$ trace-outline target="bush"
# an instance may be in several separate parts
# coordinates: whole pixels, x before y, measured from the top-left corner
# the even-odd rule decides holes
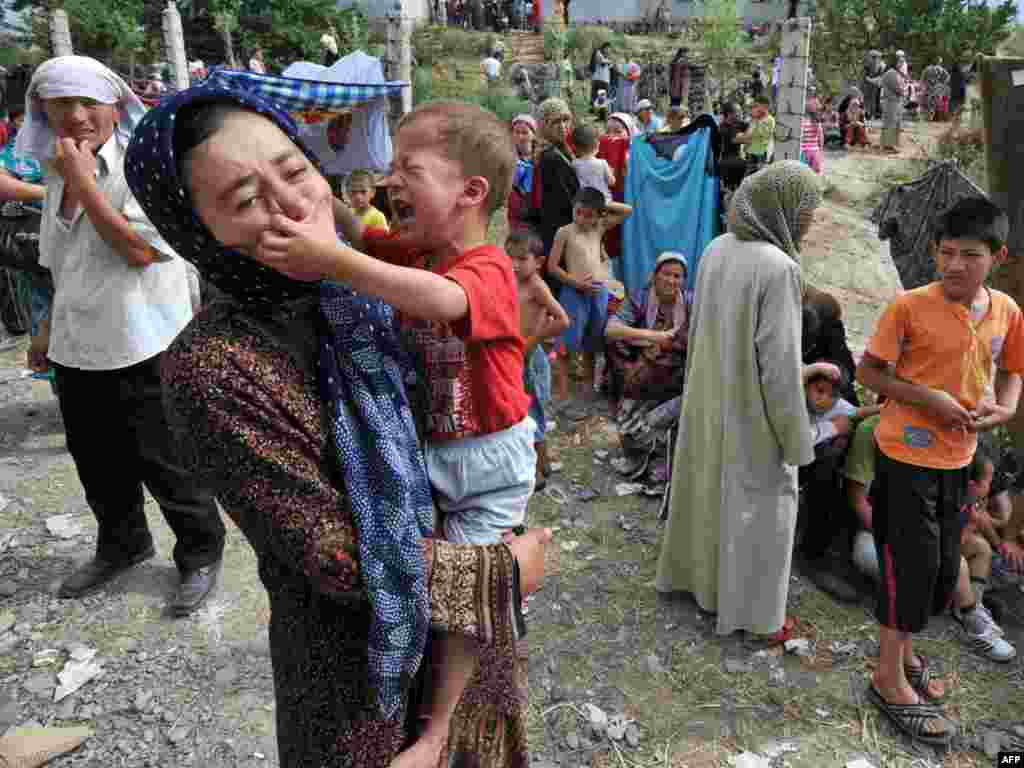
[[[499,86],[493,86],[482,92],[476,101],[480,106],[494,113],[501,119],[505,121],[510,121],[518,114],[530,112],[530,105],[528,101],[518,98],[510,88]]]
[[[460,55],[469,57],[482,55],[486,47],[487,35],[463,29],[451,28],[444,28],[440,35],[441,48],[445,56]]]
[[[607,27],[595,25],[579,25],[571,28],[566,36],[565,46],[568,51],[572,52],[585,59],[588,65],[594,49],[607,42],[611,42],[616,47],[621,47],[625,39],[624,35],[616,35],[614,31]]]
[[[421,103],[429,101],[433,98],[433,73],[431,68],[426,66],[420,66],[415,69],[413,76],[413,98],[414,106],[418,106]]]
[[[565,33],[553,26],[547,26],[544,30],[544,51],[545,59],[549,61],[560,61],[566,54],[567,47],[566,46],[567,35]]]
[[[411,41],[414,57],[417,63],[427,65],[433,64],[437,58],[438,38],[442,34],[437,27],[422,25],[414,28]],[[386,46],[386,39],[383,44]]]

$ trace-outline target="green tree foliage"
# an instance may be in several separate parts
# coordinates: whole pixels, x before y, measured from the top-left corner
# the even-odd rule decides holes
[[[1017,12],[1015,0],[1003,0],[992,6],[977,0],[818,0],[812,40],[812,57],[817,74],[834,73],[846,78],[859,79],[864,52],[873,48],[890,55],[897,49],[907,51],[915,75],[940,57],[947,63],[955,60],[966,61],[978,54],[995,54],[997,47],[1010,37]]]
[[[92,56],[116,66],[125,65],[145,43],[145,34],[141,27],[144,0],[42,0],[10,0],[6,7],[13,11],[21,13],[22,25],[16,32],[19,44],[27,48],[35,45],[42,51],[50,51],[48,15],[53,8],[63,7],[69,18],[72,39],[76,52]]]
[[[739,48],[741,39],[740,19],[738,13],[736,0],[702,0],[701,4],[702,8],[701,14],[704,25],[702,32],[702,39],[703,47],[713,55],[727,58]]]
[[[206,58],[210,64],[227,59],[225,34],[229,35],[240,60],[244,62],[255,48],[262,47],[269,63],[283,66],[300,59],[319,61],[322,53],[320,38],[325,33],[333,34],[339,45],[340,55],[368,45],[366,13],[359,5],[339,11],[335,0],[176,0],[183,22],[189,58]],[[161,14],[167,0],[5,0],[13,11],[25,11],[28,29],[24,32],[24,45],[37,44],[44,52],[49,50],[47,15],[52,8],[63,7],[68,13],[75,50],[123,68],[134,54],[142,54],[146,61],[162,58]]]
[[[367,44],[367,26],[365,13],[358,5],[340,11],[335,0],[262,0],[258,2],[250,0],[249,5],[258,7],[260,13],[250,13],[257,8],[249,8],[243,3],[240,26],[243,46],[248,51],[261,46],[271,61],[286,64],[299,59],[319,61],[322,54],[320,39],[324,33],[332,33],[338,41],[340,55]],[[263,23],[255,24],[246,23],[258,20]]]

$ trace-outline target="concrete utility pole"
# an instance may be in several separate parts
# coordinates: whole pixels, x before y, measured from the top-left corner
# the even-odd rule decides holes
[[[173,0],[168,0],[168,4],[162,14],[162,25],[167,58],[173,70],[175,87],[179,90],[184,90],[188,88],[190,83],[183,31],[180,15]]]
[[[54,57],[73,55],[73,49],[68,16],[64,9],[58,8],[51,13],[50,22],[50,32],[52,49]]]
[[[777,127],[774,156],[776,160],[792,159],[800,160],[801,121],[804,115],[807,84],[807,75],[810,58],[811,19],[804,17],[785,20],[782,24],[783,30],[781,49],[781,66],[776,114]]]
[[[997,273],[994,281],[998,288],[1009,294],[1019,303],[1024,302],[1024,175],[1020,172],[1024,164],[1024,147],[1019,138],[1024,130],[1024,58],[1011,58],[981,57],[979,61],[989,193],[993,201],[1006,211],[1010,219],[1010,229],[1008,245],[1008,261]],[[1017,452],[1024,452],[1024,407],[1008,426]]]
[[[398,0],[393,10],[387,17],[385,60],[386,77],[390,80],[399,80],[409,83],[409,87],[402,89],[395,105],[400,116],[412,111],[412,31],[413,21],[406,15],[402,2]]]

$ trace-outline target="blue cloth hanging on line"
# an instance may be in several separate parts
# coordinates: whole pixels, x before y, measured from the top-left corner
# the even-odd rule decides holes
[[[690,132],[686,145],[674,160],[660,156],[654,145],[643,137],[633,138],[630,149],[629,165],[624,194],[625,202],[633,206],[636,212],[623,223],[624,252],[616,264],[616,274],[630,294],[643,289],[649,281],[658,255],[665,251],[683,251],[689,259],[688,288],[694,287],[700,259],[707,244],[719,234],[719,178],[714,173],[714,163],[709,156],[713,149],[713,129],[709,126]]]

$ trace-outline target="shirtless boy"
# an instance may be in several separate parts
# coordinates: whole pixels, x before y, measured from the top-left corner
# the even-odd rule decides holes
[[[634,210],[627,204],[606,201],[602,191],[586,186],[578,192],[574,202],[574,221],[560,228],[556,234],[548,262],[548,273],[563,284],[558,300],[569,315],[571,325],[563,335],[565,349],[558,366],[558,396],[563,403],[569,400],[569,369],[576,361],[576,355],[582,352],[584,371],[581,393],[590,398],[593,393],[595,352],[603,348],[608,303],[607,274],[601,240],[607,231],[622,223]]]
[[[544,259],[542,242],[538,235],[522,230],[511,232],[506,241],[505,249],[511,259],[517,282],[521,333],[524,340],[524,387],[530,398],[529,414],[536,424],[534,441],[537,457],[535,492],[543,489],[550,471],[545,440],[547,418],[544,410],[550,394],[551,374],[547,353],[542,344],[544,340],[556,337],[570,327],[569,317],[539,274]]]

